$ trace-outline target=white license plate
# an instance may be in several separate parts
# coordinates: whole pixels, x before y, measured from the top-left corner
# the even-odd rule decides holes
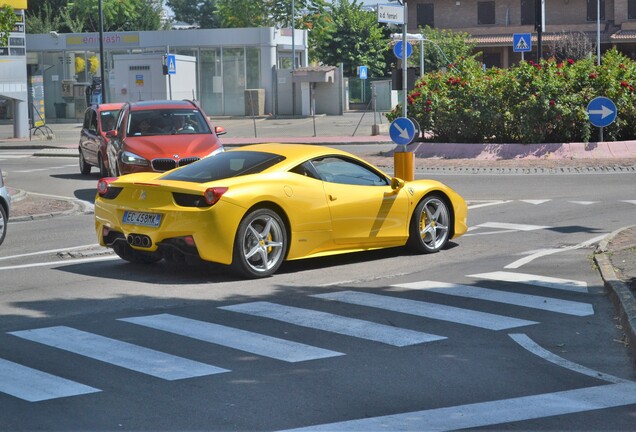
[[[132,211],[124,211],[123,222],[125,224],[140,225],[153,227],[157,227],[160,225],[162,214],[149,213]]]

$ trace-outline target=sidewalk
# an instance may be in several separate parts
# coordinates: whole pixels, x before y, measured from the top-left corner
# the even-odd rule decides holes
[[[227,147],[265,142],[302,143],[332,146],[345,146],[347,150],[360,156],[390,173],[393,169],[393,153],[397,151],[412,151],[416,157],[415,171],[433,174],[443,172],[502,174],[512,173],[519,174],[558,174],[572,172],[621,172],[633,175],[636,171],[636,141],[584,143],[544,144],[466,144],[417,142],[405,148],[392,143],[388,130],[388,120],[381,114],[356,112],[338,116],[317,116],[313,118],[254,118],[212,117],[213,124],[225,127],[228,133],[220,137],[222,144]],[[619,311],[626,341],[636,351],[636,225],[615,231],[599,244],[595,259],[602,277]],[[0,124],[0,152],[12,149],[35,149],[39,156],[76,156],[81,126],[80,122],[48,124],[54,133],[50,140],[42,137],[30,139],[12,139],[13,128],[8,124]],[[50,199],[9,188],[14,200],[10,221],[29,220],[83,211],[79,203]],[[380,129],[380,135],[372,135],[372,129]]]

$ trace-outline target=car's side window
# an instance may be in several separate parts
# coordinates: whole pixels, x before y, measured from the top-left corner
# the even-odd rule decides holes
[[[97,114],[95,111],[91,110],[91,116],[89,129],[94,132],[96,133],[97,131],[98,126],[97,123]]]
[[[321,179],[327,182],[355,185],[380,186],[385,186],[389,184],[387,178],[380,173],[375,171],[370,168],[350,159],[334,156],[319,158],[312,161],[314,168]]]
[[[316,179],[320,179],[320,177],[311,163],[312,162],[306,162],[302,164],[295,167],[290,170],[290,172],[298,174],[307,177]]]

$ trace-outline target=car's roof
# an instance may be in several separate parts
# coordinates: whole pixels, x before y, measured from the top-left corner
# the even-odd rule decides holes
[[[198,109],[197,105],[190,101],[184,100],[152,100],[150,101],[145,101],[131,102],[130,107],[131,111],[136,111],[140,110],[178,108],[187,109],[191,109],[195,108]]]
[[[281,143],[264,143],[262,144],[254,144],[235,148],[229,151],[253,151],[273,153],[281,155],[288,159],[298,160],[299,159],[308,159],[331,154],[354,156],[343,151],[329,147],[317,145]]]
[[[123,105],[123,103],[107,103],[103,104],[95,105],[91,106],[99,112],[103,111],[116,110],[120,110]]]

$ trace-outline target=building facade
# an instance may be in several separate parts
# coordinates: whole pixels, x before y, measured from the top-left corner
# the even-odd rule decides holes
[[[525,53],[525,59],[536,59],[538,46],[537,34],[535,30],[535,2],[539,0],[408,0],[408,27],[411,29],[428,26],[435,28],[465,32],[472,36],[478,50],[484,54],[482,60],[486,66],[507,67],[521,60],[521,53],[513,51],[513,35],[519,33],[532,33],[532,52]],[[620,51],[632,58],[636,58],[636,0],[544,0],[544,26],[542,36],[543,57],[550,55],[551,44],[570,32],[582,33],[596,44],[599,39],[602,51],[614,46]],[[600,19],[597,18],[600,5]]]
[[[307,31],[296,30],[293,37],[290,29],[264,28],[241,28],[236,29],[219,29],[166,31],[104,32],[103,39],[105,85],[103,90],[107,101],[135,100],[142,93],[137,86],[146,86],[155,74],[162,75],[162,68],[139,65],[134,72],[139,78],[123,90],[121,81],[123,74],[116,75],[116,58],[127,55],[155,57],[166,53],[192,57],[196,59],[196,75],[189,98],[198,100],[208,115],[245,115],[245,89],[264,89],[265,99],[265,112],[272,113],[275,107],[274,93],[277,77],[276,70],[291,68],[293,55],[297,67],[307,65]],[[97,80],[101,81],[99,39],[98,33],[62,34],[52,32],[48,34],[26,34],[27,66],[30,76],[42,76],[44,95],[44,107],[47,118],[76,118],[86,104],[85,89]],[[176,72],[172,80],[184,79]],[[155,98],[165,98],[164,93]]]

